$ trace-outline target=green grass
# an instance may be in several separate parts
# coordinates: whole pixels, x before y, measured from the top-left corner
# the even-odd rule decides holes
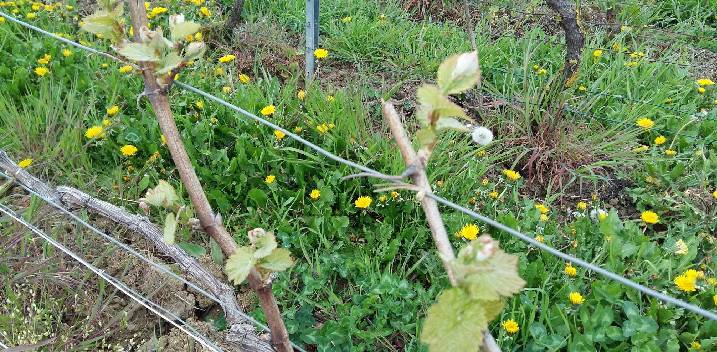
[[[715,287],[706,284],[696,293],[678,292],[672,280],[689,267],[705,271],[706,277],[714,277],[716,208],[712,193],[717,186],[717,129],[714,86],[704,95],[697,94],[694,78],[687,68],[670,63],[683,55],[677,47],[661,53],[652,41],[627,31],[611,38],[601,31],[589,33],[578,83],[560,94],[548,89],[563,63],[562,39],[531,27],[519,37],[488,38],[494,23],[486,16],[477,23],[484,92],[525,102],[517,107],[479,110],[471,93],[457,99],[498,137],[480,158],[466,137],[446,135],[428,168],[436,192],[575,255],[706,308],[714,308]],[[275,290],[293,340],[326,351],[422,350],[418,339],[424,313],[447,283],[422,214],[411,193],[373,194],[373,180],[340,180],[354,171],[320,157],[292,140],[277,141],[272,131],[208,102],[199,110],[196,96],[175,88],[171,95],[172,108],[189,153],[211,201],[240,243],[246,230],[259,226],[275,231],[282,246],[290,249],[298,264],[275,280]],[[449,55],[471,48],[462,26],[440,18],[416,21],[398,2],[322,1],[321,42],[332,54],[321,66],[317,84],[303,88],[299,67],[265,67],[258,60],[250,67],[251,84],[238,83],[239,68],[224,64],[225,75],[216,75],[217,58],[243,43],[227,43],[182,73],[181,79],[255,113],[270,103],[278,109],[270,119],[290,129],[300,126],[302,136],[339,155],[387,173],[401,173],[402,161],[382,122],[376,99],[388,96],[400,99],[399,107],[409,115],[415,109],[414,92],[417,82],[433,80],[438,64]],[[6,23],[0,25],[0,54],[11,59],[0,64],[0,105],[0,145],[19,159],[30,157],[36,161],[29,171],[60,183],[68,183],[137,211],[135,201],[160,179],[180,184],[150,109],[144,100],[136,101],[142,85],[138,77],[118,73],[118,65],[76,51],[69,59],[62,56],[62,45]],[[580,269],[575,279],[565,276],[563,262],[482,224],[480,230],[500,239],[502,249],[519,256],[521,275],[529,285],[507,305],[501,320],[516,319],[521,332],[510,336],[496,324],[491,329],[505,351],[610,350],[678,351],[699,340],[706,351],[716,344],[717,324],[667,306]],[[649,24],[688,34],[715,32],[707,2],[626,3],[619,17],[632,25]],[[246,1],[247,28],[271,28],[299,52],[304,21],[303,1]],[[503,168],[523,168],[533,154],[555,168],[536,172],[531,184],[507,182],[499,175]],[[83,130],[106,119],[105,108],[115,104],[121,107],[102,142],[87,143]],[[106,48],[105,44],[42,12],[38,24]],[[603,222],[571,215],[578,200],[588,201],[589,209],[613,210]],[[450,234],[473,220],[446,209],[443,216]],[[53,55],[49,76],[38,78],[31,71],[44,53]],[[177,240],[211,247],[205,235],[182,228]],[[660,224],[647,226],[639,222],[639,211],[654,210],[661,216]],[[360,195],[372,195],[374,202],[368,210],[357,210],[352,203]],[[587,302],[581,306],[571,306],[566,298],[571,291],[582,292]],[[117,148],[125,144],[137,145],[139,153],[131,158],[122,157]],[[535,203],[547,203],[551,209],[549,221],[541,223]],[[647,53],[636,68],[625,67],[633,50]],[[635,126],[636,119],[647,116],[657,123],[647,132]],[[689,244],[688,255],[673,254],[678,238]],[[566,171],[564,187],[550,182],[555,170]],[[356,78],[343,86],[330,78],[349,72]],[[615,194],[606,186],[617,179],[630,183]],[[557,102],[570,106],[561,117],[554,113]],[[316,131],[317,124],[335,124],[327,134]],[[562,164],[586,157],[587,161],[564,169]],[[307,196],[314,187],[322,192],[316,202]],[[653,146],[658,134],[668,137],[665,145]],[[598,62],[591,56],[594,48],[605,49]],[[295,96],[300,88],[308,90],[305,102]],[[640,144],[652,146],[644,153],[631,151]],[[663,155],[668,146],[679,153],[674,158]],[[547,69],[547,75],[536,74],[533,64]],[[278,181],[267,186],[265,176],[276,175]],[[627,52],[612,51],[613,44],[629,48]],[[197,12],[193,5],[182,5],[188,14]],[[231,94],[220,93],[224,85],[234,88]],[[257,48],[257,60],[270,58]],[[715,41],[696,42],[706,49]],[[686,124],[701,109],[697,122]],[[155,151],[162,157],[148,161]],[[416,126],[410,115],[406,124]],[[261,318],[260,308],[251,312]]]

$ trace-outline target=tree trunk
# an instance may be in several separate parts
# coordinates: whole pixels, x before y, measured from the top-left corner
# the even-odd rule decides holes
[[[225,25],[225,30],[230,33],[240,24],[243,8],[244,0],[235,0],[231,9],[230,15]]]
[[[567,86],[571,86],[577,79],[581,56],[584,43],[584,36],[581,31],[578,24],[576,7],[571,3],[566,0],[546,0],[549,7],[560,16],[560,25],[565,33],[566,49],[565,62],[563,70],[563,83]]]

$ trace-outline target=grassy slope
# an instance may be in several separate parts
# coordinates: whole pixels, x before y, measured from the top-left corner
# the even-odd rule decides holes
[[[506,96],[541,97],[523,110],[494,110],[482,117],[500,138],[482,159],[475,157],[475,149],[458,136],[444,143],[430,169],[438,193],[467,205],[475,197],[477,209],[582,258],[587,258],[634,279],[710,308],[714,288],[706,288],[697,294],[679,294],[671,279],[689,267],[701,268],[714,277],[714,246],[707,240],[714,231],[714,203],[709,194],[715,188],[714,160],[714,109],[702,121],[685,126],[690,111],[712,106],[710,98],[698,95],[687,70],[672,64],[645,60],[635,69],[625,69],[630,54],[608,51],[614,42],[657,59],[658,52],[640,38],[625,32],[608,42],[600,32],[589,36],[588,47],[606,47],[603,58],[596,63],[586,49],[581,80],[588,92],[572,91],[568,101],[574,109],[598,115],[576,128],[553,153],[566,154],[589,150],[597,161],[577,171],[589,183],[600,178],[600,167],[616,167],[617,175],[634,183],[623,198],[609,195],[591,202],[590,209],[623,206],[618,214],[611,215],[605,224],[596,224],[587,218],[565,219],[565,213],[575,205],[560,192],[550,192],[545,199],[552,207],[548,223],[540,222],[532,200],[521,195],[522,188],[495,177],[502,168],[521,163],[520,156],[533,151],[537,145],[520,141],[521,135],[534,139],[540,133],[529,126],[553,123],[540,102],[550,98],[543,89],[562,63],[561,46],[548,44],[557,40],[536,29],[519,38],[479,39],[486,91]],[[275,229],[281,241],[299,260],[299,264],[277,281],[276,287],[293,339],[329,350],[417,349],[420,317],[446,283],[420,215],[407,192],[381,203],[376,195],[369,211],[354,209],[353,199],[373,192],[369,181],[339,181],[351,171],[309,154],[298,143],[277,140],[269,131],[215,106],[198,109],[195,96],[173,91],[174,112],[211,199],[236,234],[257,226]],[[223,96],[255,113],[270,102],[278,107],[273,119],[289,127],[301,127],[303,135],[336,153],[386,172],[400,172],[399,156],[382,132],[375,98],[392,94],[395,83],[429,80],[442,58],[470,47],[461,27],[449,22],[416,22],[395,2],[339,1],[322,4],[322,44],[333,53],[318,75],[323,88],[309,87],[306,102],[297,100],[296,66],[262,68],[261,62],[271,54],[259,52],[250,66],[224,67],[226,75],[215,75],[216,60],[225,50],[216,51],[181,76],[211,93],[232,85],[234,92]],[[0,135],[9,135],[0,142],[20,157],[31,156],[36,160],[32,171],[60,181],[79,185],[106,198],[136,199],[159,179],[177,179],[149,111],[135,104],[140,80],[118,73],[115,64],[102,68],[102,60],[79,53],[64,59],[59,44],[3,25],[0,51],[12,59],[0,68],[4,81],[0,103]],[[628,290],[579,270],[577,278],[565,278],[562,262],[499,233],[492,232],[508,251],[521,255],[521,273],[530,286],[510,303],[503,316],[519,321],[521,332],[512,336],[495,329],[505,350],[538,350],[553,348],[625,350],[634,345],[663,351],[698,340],[708,347],[717,327],[676,309],[667,309]],[[303,26],[303,3],[295,1],[259,2],[246,2],[249,22],[266,23],[289,39],[298,37]],[[84,146],[83,129],[104,119],[104,108],[116,103],[122,107],[105,142]],[[664,145],[637,155],[629,150],[639,143],[650,145],[659,133],[673,141],[672,148],[680,152],[674,159],[663,156]],[[626,19],[652,24],[676,12],[651,6],[636,19],[633,6],[625,10]],[[49,52],[53,57],[51,76],[38,79],[31,74],[35,59]],[[655,209],[662,218],[661,225],[646,227],[636,220],[644,209]],[[695,12],[675,23],[674,28],[691,33],[702,17]],[[658,126],[648,133],[634,127],[634,121],[641,116],[653,116]],[[452,233],[470,220],[446,211],[446,224]],[[122,158],[116,149],[127,142],[141,149],[133,159]],[[581,291],[587,300],[582,307],[570,307],[566,294]],[[673,254],[676,239],[687,241],[691,251],[683,257]],[[38,22],[59,32],[75,33],[75,28],[47,22],[42,16]],[[181,240],[208,246],[201,235],[184,232]],[[336,127],[326,134],[317,133],[316,124],[333,123]],[[240,84],[235,77],[240,71],[252,75],[251,84]],[[330,80],[344,74],[354,78],[348,87]],[[311,201],[307,195],[315,187],[323,192],[319,201]],[[547,76],[537,76],[531,67],[536,64],[549,70]],[[484,33],[493,23],[489,15],[479,25]],[[598,91],[627,96],[630,100],[593,94]],[[266,73],[279,71],[290,73],[282,81]],[[158,162],[145,162],[155,150],[163,156]],[[262,182],[269,173],[278,176],[275,185]],[[406,111],[412,111],[411,94],[402,101]],[[487,194],[494,189],[502,195],[494,201]],[[568,118],[585,122],[585,116],[577,115]],[[634,103],[646,100],[661,106]],[[488,185],[478,182],[488,175]],[[626,159],[631,168],[620,167]]]

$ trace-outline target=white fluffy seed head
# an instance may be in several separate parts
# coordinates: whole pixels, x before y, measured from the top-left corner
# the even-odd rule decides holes
[[[471,135],[474,142],[482,146],[485,146],[492,142],[493,138],[493,133],[487,128],[479,126],[472,131]]]

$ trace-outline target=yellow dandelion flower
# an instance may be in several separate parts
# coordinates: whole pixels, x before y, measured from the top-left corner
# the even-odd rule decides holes
[[[664,151],[664,154],[668,156],[675,156],[677,153],[677,151],[670,149],[668,149]]]
[[[282,140],[286,135],[285,133],[279,130],[275,130],[274,133],[276,139],[278,140]]]
[[[651,224],[655,224],[659,222],[659,215],[652,211],[643,211],[641,215],[641,219],[646,223]]]
[[[328,95],[326,98],[326,101],[329,102],[333,102],[335,99],[336,98],[332,95]]]
[[[341,17],[341,21],[344,23],[348,23],[352,21],[352,17],[350,16],[346,16],[342,18]]]
[[[294,133],[298,133],[297,134],[302,132],[303,131],[302,127],[296,126],[294,129]]]
[[[549,219],[548,215],[544,214],[540,214],[539,220],[542,222],[547,222]]]
[[[699,87],[698,86],[697,91],[700,94],[704,94],[706,91],[707,90],[703,87]]]
[[[205,106],[204,102],[201,100],[197,100],[194,105],[200,110],[204,110]]]
[[[222,56],[218,59],[219,63],[228,63],[233,61],[234,59],[235,61],[236,56],[231,54],[230,54]]]
[[[577,203],[577,208],[582,211],[586,210],[587,208],[587,203],[583,201],[581,201]]]
[[[329,54],[328,50],[321,48],[317,48],[319,49],[314,50],[314,55],[317,59],[321,60],[327,58]]]
[[[503,173],[506,177],[507,178],[512,181],[516,181],[522,177],[518,171],[517,171],[506,169],[502,171],[504,172]]]
[[[267,184],[271,184],[275,182],[276,178],[276,176],[274,175],[267,175],[265,178],[265,183]]]
[[[575,277],[577,274],[577,269],[570,263],[566,263],[566,265],[564,269],[565,274],[570,277]]]
[[[73,52],[69,49],[64,49],[62,52],[63,56],[65,57],[69,57],[73,55]]]
[[[111,121],[108,119],[103,119],[102,122],[103,127],[109,127],[107,126],[111,125]]]
[[[659,135],[661,136],[656,137],[654,141],[654,144],[657,145],[661,145],[665,143],[666,141],[667,140],[665,136]]]
[[[216,67],[214,70],[214,75],[219,76],[223,76],[225,73],[224,69],[221,67]]]
[[[545,214],[549,212],[549,208],[546,206],[542,204],[537,204],[534,206],[541,214]]]
[[[245,74],[240,74],[239,77],[239,81],[244,84],[247,84],[251,82],[251,77]]]
[[[114,105],[112,106],[107,108],[106,111],[107,115],[111,117],[116,115],[120,110],[120,107],[116,105]]]
[[[399,193],[397,191],[393,191],[391,192],[391,196],[393,199],[397,199],[399,197]]]
[[[579,91],[582,92],[586,92],[587,90],[587,89],[584,85],[580,85],[578,88]]]
[[[273,105],[268,105],[266,106],[260,110],[260,113],[264,116],[269,116],[274,114],[276,110],[275,106]]]
[[[37,76],[42,77],[49,73],[49,69],[48,69],[45,67],[36,67],[34,70],[34,72]]]
[[[297,93],[297,98],[302,101],[304,100],[306,96],[306,92],[305,91],[300,89]]]
[[[380,195],[379,197],[379,201],[383,202],[384,204],[388,199],[389,198],[385,195]]]
[[[518,332],[519,330],[519,326],[517,322],[512,319],[508,319],[510,320],[502,321],[501,325],[506,332],[510,334],[514,334]]]
[[[495,191],[493,191],[489,193],[489,197],[494,198],[492,199],[497,199],[499,197],[499,193],[498,192],[494,190]]]
[[[205,17],[211,17],[211,11],[206,7],[201,7],[199,11],[200,14]]]
[[[232,88],[229,86],[223,86],[222,88],[222,92],[226,94],[228,94],[232,92]]]
[[[584,303],[585,301],[584,297],[578,292],[571,292],[569,295],[569,300],[571,304],[576,305],[580,305]]]
[[[85,133],[85,137],[88,139],[103,138],[105,137],[105,133],[103,127],[101,126],[93,126],[89,128],[88,128]]]
[[[456,233],[456,237],[462,238],[461,237],[471,241],[476,239],[480,231],[478,226],[474,224],[466,224]]]
[[[699,79],[695,82],[701,87],[710,86],[715,84],[715,82],[708,78],[701,78],[703,79]]]
[[[119,68],[119,72],[124,74],[129,73],[133,71],[133,67],[130,65],[125,65]]]
[[[37,14],[33,12],[30,12],[26,14],[26,18],[29,19],[33,19],[37,18]]]
[[[27,158],[22,160],[18,163],[18,165],[19,167],[24,169],[32,165],[33,161],[33,159],[31,158]]]
[[[317,131],[321,133],[322,134],[324,134],[328,132],[330,128],[329,127],[327,124],[322,124],[317,126]]]
[[[541,235],[536,235],[534,239],[538,242],[540,243],[544,243],[544,237]]]
[[[696,291],[696,277],[692,277],[686,273],[679,276],[674,279],[674,283],[678,289],[684,292],[692,292]]]
[[[603,54],[603,50],[599,49],[595,49],[592,54],[593,58],[597,59],[601,58]]]
[[[161,136],[160,134],[160,139],[161,143],[163,146],[167,144],[167,140],[165,136],[162,134]]]
[[[644,117],[642,118],[641,118],[636,121],[636,125],[644,129],[651,129],[654,125],[655,124],[654,121],[649,118]]]
[[[128,144],[129,145],[125,145],[120,148],[120,151],[123,156],[127,156],[127,157],[135,155],[138,151],[138,150],[134,145]]]
[[[702,347],[700,343],[696,341],[693,341],[690,346],[691,349],[696,350],[701,350],[701,346]]]
[[[310,193],[309,195],[311,199],[315,200],[319,199],[321,194],[319,190],[317,189],[313,189]]]
[[[360,208],[363,209],[368,208],[372,202],[372,198],[368,196],[362,196],[355,200],[354,204],[356,208]]]

